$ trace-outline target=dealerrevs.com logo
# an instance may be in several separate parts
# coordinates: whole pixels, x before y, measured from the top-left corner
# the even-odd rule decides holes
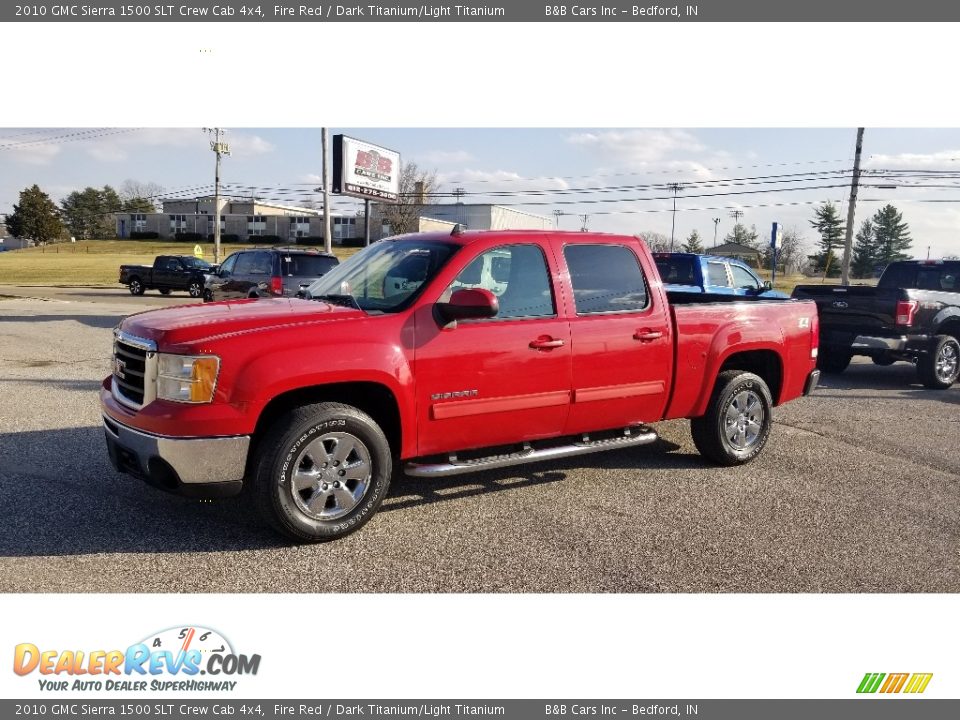
[[[41,691],[233,691],[238,683],[237,677],[257,674],[261,659],[259,654],[246,655],[235,652],[231,643],[217,631],[199,626],[172,627],[150,635],[124,649],[62,650],[41,648],[31,643],[21,643],[15,646],[13,669],[18,676],[35,675]]]

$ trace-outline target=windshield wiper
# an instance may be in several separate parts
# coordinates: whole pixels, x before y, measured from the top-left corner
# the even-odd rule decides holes
[[[307,297],[311,300],[316,300],[325,301],[337,305],[362,310],[361,306],[357,302],[353,296],[348,294],[329,294],[313,295],[308,293]]]

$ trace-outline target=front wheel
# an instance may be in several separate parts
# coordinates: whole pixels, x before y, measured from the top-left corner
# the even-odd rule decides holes
[[[885,367],[892,366],[897,360],[889,355],[878,355],[872,357],[873,363],[878,366]]]
[[[165,295],[170,295],[171,291],[169,288],[162,288],[160,289],[159,290],[160,294]]]
[[[928,388],[935,389],[947,389],[955,383],[960,375],[960,344],[956,338],[948,335],[938,335],[933,338],[929,352],[918,361],[918,374],[922,383]]]
[[[754,459],[762,450],[768,438],[772,423],[772,401],[770,392],[764,380],[755,374],[739,370],[729,370],[719,374],[706,414],[691,420],[691,432],[694,443],[701,455],[718,464],[730,466],[744,464]]]
[[[199,298],[203,296],[204,288],[203,283],[196,281],[192,281],[188,288],[188,292],[191,298]]]
[[[294,409],[281,418],[258,444],[252,480],[252,497],[259,512],[280,533],[298,542],[313,542],[339,538],[362,527],[377,510],[388,489],[392,471],[392,457],[389,444],[382,430],[370,416],[353,407],[339,403],[323,402]]]

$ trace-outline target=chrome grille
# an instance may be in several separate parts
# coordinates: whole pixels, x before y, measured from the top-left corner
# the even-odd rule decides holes
[[[151,341],[128,335],[116,329],[113,355],[112,382],[114,397],[123,404],[136,408],[140,408],[155,399],[156,365],[156,345]]]

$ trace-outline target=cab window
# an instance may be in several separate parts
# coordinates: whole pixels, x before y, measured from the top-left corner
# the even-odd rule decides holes
[[[522,244],[498,247],[481,254],[464,268],[449,287],[450,292],[460,289],[479,288],[488,290],[498,298],[499,310],[494,319],[506,319],[548,317],[556,315],[549,274],[544,254],[538,246]]]
[[[733,283],[734,287],[755,290],[759,289],[761,285],[758,279],[750,272],[741,266],[731,263],[730,268],[733,278]]]
[[[708,285],[718,287],[731,287],[726,268],[726,263],[720,262],[711,262],[707,262],[708,280]]]
[[[577,315],[620,312],[631,312],[645,309],[648,305],[648,296],[643,274],[636,256],[627,246],[615,245],[572,244],[564,247],[564,254],[570,275]]]

